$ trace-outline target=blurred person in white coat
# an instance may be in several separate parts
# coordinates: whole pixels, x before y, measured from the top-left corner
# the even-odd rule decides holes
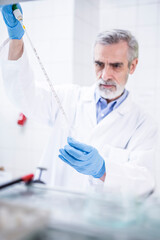
[[[129,74],[133,74],[136,68],[138,61],[138,44],[136,39],[129,31],[123,30],[113,30],[100,33],[96,38],[94,52],[94,64],[97,81],[93,86],[87,87],[82,87],[75,85],[66,85],[56,86],[56,91],[69,120],[69,126],[65,125],[63,121],[64,117],[52,93],[43,89],[35,87],[34,76],[30,67],[22,38],[24,33],[23,29],[12,14],[11,5],[2,7],[2,13],[10,35],[9,51],[3,62],[3,76],[6,92],[9,97],[20,109],[25,115],[34,120],[38,121],[51,127],[51,135],[40,166],[47,168],[46,172],[42,174],[42,180],[50,187],[60,186],[69,190],[80,191],[86,191],[90,185],[103,187],[104,191],[108,189],[115,191],[128,191],[137,196],[150,194],[155,188],[154,163],[156,142],[157,138],[157,127],[152,118],[135,104],[132,100],[130,94],[125,88]],[[74,129],[71,133],[71,128]]]

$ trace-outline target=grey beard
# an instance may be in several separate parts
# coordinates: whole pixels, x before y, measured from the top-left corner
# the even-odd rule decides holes
[[[120,85],[116,83],[111,79],[109,79],[106,81],[105,81],[102,79],[101,79],[97,81],[97,88],[99,93],[102,98],[111,100],[112,99],[119,97],[123,92],[125,87],[125,85]],[[115,91],[112,89],[107,89],[99,86],[102,84],[115,85],[113,86],[117,89]]]

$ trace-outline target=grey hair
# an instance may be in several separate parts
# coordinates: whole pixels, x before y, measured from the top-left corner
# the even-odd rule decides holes
[[[128,62],[129,68],[131,63],[135,58],[138,58],[138,43],[136,39],[130,32],[131,31],[118,29],[112,29],[114,30],[106,31],[102,32],[98,34],[96,39],[95,41],[95,45],[93,46],[96,46],[96,44],[109,45],[118,43],[121,41],[125,41],[128,45],[129,49],[128,54]]]

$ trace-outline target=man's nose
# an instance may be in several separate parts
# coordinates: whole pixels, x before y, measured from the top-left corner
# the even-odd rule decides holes
[[[107,79],[111,78],[112,74],[112,71],[110,66],[108,64],[107,67],[106,65],[102,71],[102,78],[103,80],[107,80]]]

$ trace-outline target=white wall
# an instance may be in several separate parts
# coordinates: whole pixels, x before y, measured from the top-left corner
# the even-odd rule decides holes
[[[42,61],[52,82],[60,84],[65,82],[68,83],[72,82],[73,76],[72,68],[73,54],[73,25],[74,23],[73,18],[74,4],[74,0],[62,0],[58,1],[54,0],[47,0],[43,1],[36,1],[23,3],[24,19],[27,30]],[[29,51],[30,61],[34,61],[36,68],[36,74],[38,81],[44,77],[36,61],[32,50]],[[26,45],[28,42],[26,39]],[[27,45],[28,49],[30,47]]]
[[[128,84],[128,88],[131,92],[135,101],[142,106],[145,110],[149,112],[157,122],[160,128],[160,108],[159,104],[160,100],[160,73],[159,69],[160,65],[160,0],[129,0],[131,1],[124,0],[100,0],[100,31],[104,31],[107,29],[116,28],[120,28],[130,30],[136,37],[139,43],[139,63],[135,73],[130,77]],[[157,183],[160,191],[160,179],[159,175],[160,169],[160,140],[158,144],[157,160],[155,169],[157,174]]]
[[[74,52],[73,50],[74,55],[73,62],[73,69],[74,77],[73,82],[82,85],[88,85],[92,84],[95,80],[94,68],[93,61],[93,44],[96,36],[99,30],[99,0],[75,0],[74,22]]]

